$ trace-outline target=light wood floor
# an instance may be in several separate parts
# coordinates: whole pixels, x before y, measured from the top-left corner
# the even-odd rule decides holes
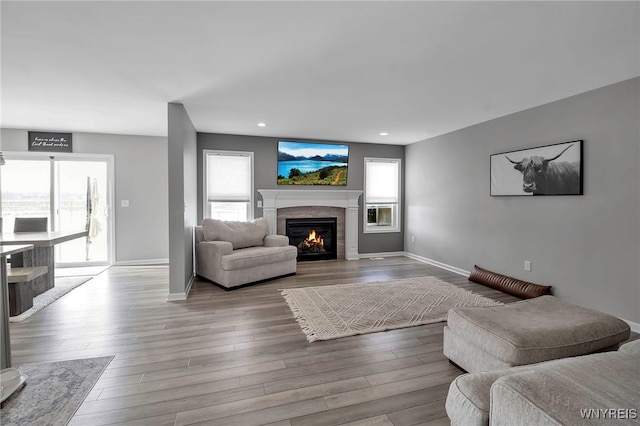
[[[202,280],[195,283],[186,302],[166,302],[168,290],[168,267],[112,267],[24,322],[11,324],[14,365],[105,355],[116,356],[72,420],[71,425],[176,425],[199,424],[222,425],[437,425],[448,424],[443,404],[450,382],[460,373],[442,354],[442,323],[313,343],[308,342],[277,289],[303,286],[383,280],[399,277],[431,275],[497,300],[510,303],[516,298],[473,283],[456,274],[403,257],[394,257],[379,260],[300,262],[296,275],[228,292]]]

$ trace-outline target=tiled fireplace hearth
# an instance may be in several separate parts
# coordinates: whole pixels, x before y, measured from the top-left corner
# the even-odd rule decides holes
[[[358,220],[360,216],[358,200],[363,191],[357,190],[282,190],[258,189],[263,198],[263,215],[269,224],[270,232],[283,235],[286,233],[285,222],[287,217],[337,217],[338,258],[358,259]]]

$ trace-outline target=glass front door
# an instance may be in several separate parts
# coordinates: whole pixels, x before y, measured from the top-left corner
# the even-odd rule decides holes
[[[56,246],[56,262],[58,266],[74,266],[107,265],[111,264],[111,220],[109,213],[112,162],[111,157],[95,156],[66,155],[61,157],[15,155],[5,154],[6,164],[0,167],[0,172],[2,231],[12,232],[15,217],[48,217],[49,230],[68,231],[88,229],[89,233],[87,238],[76,239]]]

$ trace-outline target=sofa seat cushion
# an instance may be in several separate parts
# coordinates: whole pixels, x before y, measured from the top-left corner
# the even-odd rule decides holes
[[[491,402],[490,417],[492,425],[506,425],[521,424],[524,418],[530,424],[548,424],[567,425],[590,424],[640,424],[640,420],[636,411],[640,400],[640,354],[617,351],[559,360],[538,365],[499,378],[491,387]],[[591,415],[591,419],[584,418]]]
[[[633,382],[634,372],[627,371],[634,365],[640,364],[640,351],[630,343],[624,345],[616,352],[600,353],[548,361],[536,364],[475,373],[469,373],[459,376],[451,383],[446,401],[446,410],[452,425],[483,426],[496,423],[492,417],[494,411],[511,410],[508,397],[506,403],[510,408],[491,408],[495,403],[492,386],[499,381],[495,392],[513,392],[513,386],[507,385],[510,389],[506,390],[500,387],[511,380],[502,380],[502,378],[514,375],[515,381],[522,390],[522,394],[518,396],[508,395],[515,400],[522,398],[524,394],[528,400],[530,391],[538,386],[537,375],[548,375],[554,378],[561,377],[558,389],[547,390],[554,401],[558,400],[557,395],[564,394],[564,387],[579,388],[579,401],[591,393],[584,389],[593,385],[593,380],[598,383],[593,389],[603,394],[596,398],[601,399],[604,394],[610,394],[609,387],[616,388],[619,380],[623,389],[619,390],[628,395],[624,398],[631,398],[634,391],[629,389]],[[529,424],[557,424],[555,419],[542,413],[529,413],[534,419]],[[588,405],[580,408],[605,408],[600,405]],[[520,421],[507,423],[503,417],[503,424],[522,424]],[[582,423],[574,418],[568,424],[577,424]],[[621,375],[629,374],[628,379],[619,379]],[[640,368],[636,368],[635,375],[640,374]],[[590,377],[593,368],[595,378]],[[531,373],[523,376],[519,373]],[[613,404],[611,408],[620,406]],[[540,383],[547,381],[543,379]]]
[[[506,374],[509,374],[508,370],[496,370],[494,371],[460,375],[451,383],[445,404],[447,413],[452,425],[481,426],[489,425],[490,401],[490,389],[492,384],[500,377]]]
[[[235,250],[230,254],[222,256],[220,265],[223,270],[228,271],[240,270],[258,266],[276,263],[294,259],[297,257],[297,248],[293,246],[279,247],[252,247]]]
[[[630,331],[627,323],[613,316],[562,301],[553,296],[542,296],[537,298],[494,307],[465,307],[451,309],[448,314],[448,327],[468,345],[478,348],[500,360],[506,366],[530,364],[548,360],[586,354],[616,347],[620,343],[629,337]]]
[[[528,371],[532,368],[536,368],[551,363],[559,362],[559,360],[555,360],[532,365],[513,367],[496,370],[464,374],[455,378],[451,384],[446,399],[446,411],[451,421],[451,425],[481,426],[485,426],[489,424],[491,401],[490,393],[491,387],[496,381],[502,377],[519,372]]]
[[[206,218],[202,222],[202,227],[205,240],[210,241],[227,241],[231,243],[234,250],[237,249],[256,246],[262,246],[265,237],[269,232],[268,223],[265,218],[259,218],[252,221],[243,222],[237,221],[224,221]]]

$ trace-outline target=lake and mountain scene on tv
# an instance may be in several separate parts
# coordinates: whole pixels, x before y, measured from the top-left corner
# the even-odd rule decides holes
[[[301,142],[278,141],[278,173],[277,184],[282,185],[326,185],[347,186],[348,156],[348,145],[341,145]]]

